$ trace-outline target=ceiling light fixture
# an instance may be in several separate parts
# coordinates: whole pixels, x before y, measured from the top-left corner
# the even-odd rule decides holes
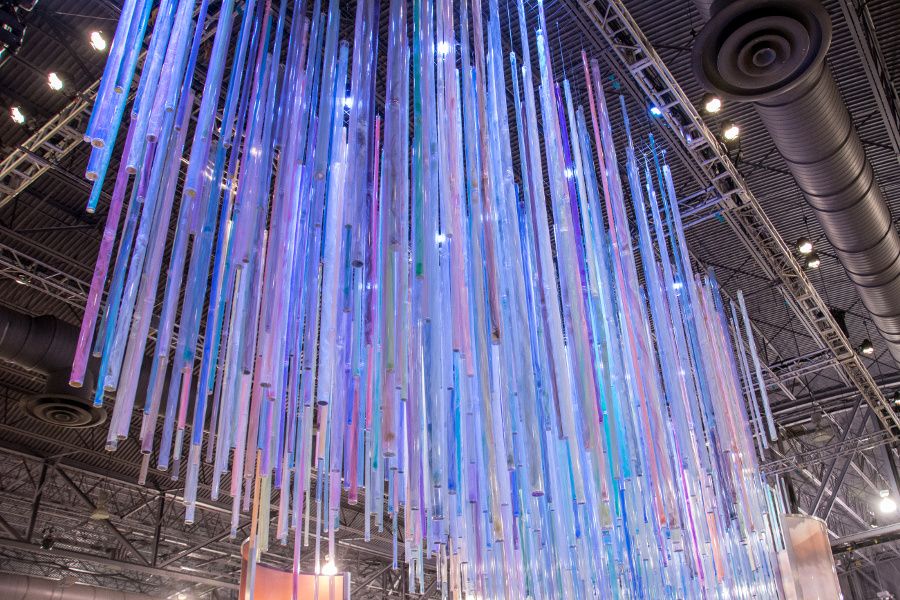
[[[52,72],[48,74],[48,84],[50,88],[56,91],[59,91],[63,89],[64,85],[63,81],[60,77],[56,72]]]
[[[656,106],[652,106],[649,110],[650,114],[656,117],[662,116],[662,112],[660,108]]]
[[[93,31],[90,35],[90,44],[93,49],[99,52],[105,51],[107,47],[107,42],[103,35],[101,31]]]
[[[20,125],[24,124],[26,120],[25,116],[20,107],[17,106],[13,106],[10,111],[11,119],[16,123]]]
[[[806,237],[802,237],[797,240],[796,247],[798,252],[803,255],[808,255],[813,252],[814,248],[812,242]]]
[[[721,111],[722,106],[722,102],[721,98],[712,94],[706,94],[703,98],[702,102],[703,106],[705,112],[709,114],[715,114]]]
[[[334,562],[329,558],[323,566],[321,570],[321,575],[326,576],[333,576],[337,574],[338,570]]]
[[[813,251],[807,256],[806,261],[806,267],[809,269],[817,269],[820,265],[820,259],[817,253]]]
[[[892,514],[897,511],[897,502],[891,498],[889,490],[882,490],[880,493],[879,511],[883,514]]]
[[[861,343],[858,349],[859,353],[868,356],[874,355],[874,347],[872,343],[869,339],[864,339]]]
[[[732,122],[729,122],[723,127],[722,132],[723,138],[727,141],[733,141],[737,140],[740,135],[740,129],[738,125]]]
[[[42,532],[42,536],[40,544],[41,548],[45,550],[51,550],[55,544],[54,531],[52,527],[47,527]]]
[[[91,520],[99,521],[102,520],[109,520],[111,516],[108,509],[109,493],[105,490],[101,490],[98,496],[97,503],[90,517]]]

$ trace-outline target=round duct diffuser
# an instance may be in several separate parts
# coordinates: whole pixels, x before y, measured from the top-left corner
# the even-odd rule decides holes
[[[696,39],[693,48],[693,65],[695,74],[703,86],[730,99],[742,101],[757,101],[791,90],[805,81],[824,60],[831,38],[831,23],[827,12],[818,0],[737,0],[726,4],[711,17]]]
[[[65,428],[88,428],[96,426],[106,421],[106,408],[93,406],[91,389],[82,388],[73,388],[68,385],[68,371],[48,375],[47,384],[43,392],[27,398],[22,403],[23,410],[30,416],[47,424]]]

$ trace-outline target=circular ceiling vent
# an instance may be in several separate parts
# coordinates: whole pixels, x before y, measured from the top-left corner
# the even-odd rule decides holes
[[[101,407],[95,407],[79,398],[72,396],[49,395],[41,394],[26,399],[23,403],[23,408],[28,415],[47,424],[68,428],[89,428],[103,423],[106,419],[106,410]]]
[[[831,22],[827,12],[818,0],[737,0],[727,4],[713,15],[698,36],[693,47],[693,69],[703,86],[725,97],[742,101],[757,101],[791,90],[811,76],[824,61],[831,38]]]
[[[25,399],[22,404],[23,410],[30,416],[47,424],[65,428],[88,428],[96,426],[106,421],[106,408],[93,406],[92,397],[92,390],[88,388],[73,388],[68,385],[68,372],[56,374],[49,374],[45,391]]]

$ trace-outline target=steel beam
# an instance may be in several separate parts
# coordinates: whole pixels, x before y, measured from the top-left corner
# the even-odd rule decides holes
[[[863,530],[863,531],[836,539],[831,544],[832,552],[834,555],[853,551],[870,546],[876,545],[893,541],[900,539],[900,523],[895,523],[890,525]]]
[[[827,486],[832,474],[835,469],[839,459],[835,458],[828,466],[822,478],[822,482],[818,489],[810,510],[810,514],[815,515],[817,514]],[[848,420],[841,437],[840,443],[845,443],[851,433],[852,427],[860,408],[863,404],[861,398],[855,406]],[[857,432],[861,433],[867,424],[870,413],[867,410]],[[835,496],[843,479],[843,475],[841,475],[833,487]],[[846,474],[846,469],[843,469],[843,473]],[[849,466],[849,459],[846,464]],[[853,454],[848,455],[852,458]]]
[[[101,521],[121,543],[138,559],[145,565],[150,566],[149,562],[124,535],[120,530],[107,519]],[[93,502],[71,479],[71,478],[55,465],[57,473],[64,482],[72,489],[87,508],[92,511],[96,509],[96,505]]]
[[[0,528],[8,535],[15,539],[15,540],[22,541],[22,537],[6,520],[1,514],[0,517]]]
[[[231,534],[231,527],[214,536],[197,543],[194,545],[164,559],[159,565],[162,569],[173,563],[189,555],[214,543],[221,541]],[[251,523],[247,522],[238,527],[238,531],[248,526]]]
[[[859,0],[838,0],[846,24],[855,44],[858,53],[872,93],[872,98],[878,110],[895,155],[900,161],[900,99],[880,47],[873,22],[866,2]]]
[[[37,554],[44,554],[66,559],[75,560],[123,569],[160,577],[191,582],[233,590],[239,590],[238,584],[211,578],[130,562],[111,559],[86,553],[57,549],[45,549],[37,545],[28,543],[13,539],[0,539],[0,546]]]
[[[156,522],[151,552],[150,564],[155,567],[157,566],[158,558],[159,545],[161,537],[162,525],[165,507],[165,492],[160,492],[158,497],[159,505]]]
[[[379,577],[385,572],[392,568],[392,564],[387,564],[382,568],[378,570],[363,581],[355,586],[359,590],[364,590]]]
[[[83,143],[83,135],[78,124],[80,120],[86,118],[93,103],[99,86],[98,80],[39,128],[25,141],[0,162],[0,208],[15,198],[37,179]]]
[[[44,486],[46,479],[48,468],[46,460],[42,463],[40,473],[33,498],[31,512],[25,538],[26,542],[31,542],[38,514]]]

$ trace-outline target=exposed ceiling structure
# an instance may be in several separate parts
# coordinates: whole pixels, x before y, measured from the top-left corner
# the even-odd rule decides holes
[[[876,514],[880,491],[898,493],[897,418],[893,397],[900,389],[898,366],[753,106],[727,101],[716,116],[702,113],[704,90],[694,74],[691,50],[704,21],[693,3],[656,0],[559,0],[546,6],[558,63],[576,69],[582,50],[601,58],[612,91],[621,89],[635,118],[637,139],[653,134],[669,154],[696,263],[715,273],[727,295],[744,291],[781,440],[763,456],[764,470],[798,510],[827,519],[842,574],[865,598],[890,587],[886,574],[900,575],[897,517]],[[240,565],[240,536],[230,538],[230,504],[205,502],[192,525],[184,524],[179,483],[168,473],[150,471],[147,487],[137,485],[141,455],[134,443],[107,454],[103,429],[63,428],[40,422],[24,412],[22,401],[45,388],[45,375],[0,360],[0,570],[52,578],[71,576],[87,584],[162,597],[234,597]],[[80,140],[106,56],[88,45],[90,31],[113,31],[121,2],[42,0],[25,14],[27,29],[21,50],[0,60],[0,305],[32,316],[50,315],[73,325],[79,324],[104,221],[104,200],[94,216],[82,210],[90,188],[82,177],[89,152]],[[834,31],[826,59],[892,215],[900,215],[900,115],[892,78],[900,73],[900,4],[892,0],[825,0]],[[392,569],[392,532],[387,529],[365,542],[360,511],[348,505],[341,516],[339,565],[353,574],[355,598],[406,596],[405,571]],[[817,269],[806,269],[794,243],[810,238],[821,261]],[[265,560],[278,566],[289,566],[290,552],[275,545]],[[723,144],[720,137],[726,122],[740,125],[739,142]],[[51,90],[46,81],[52,70],[66,83],[62,91]],[[23,126],[6,117],[14,105],[28,118]],[[342,7],[344,30],[352,31],[352,5]],[[91,519],[98,507],[106,507],[111,519]],[[857,352],[865,339],[875,347],[872,355]],[[423,596],[434,593],[433,573]],[[526,2],[527,14],[534,14],[535,2]]]

